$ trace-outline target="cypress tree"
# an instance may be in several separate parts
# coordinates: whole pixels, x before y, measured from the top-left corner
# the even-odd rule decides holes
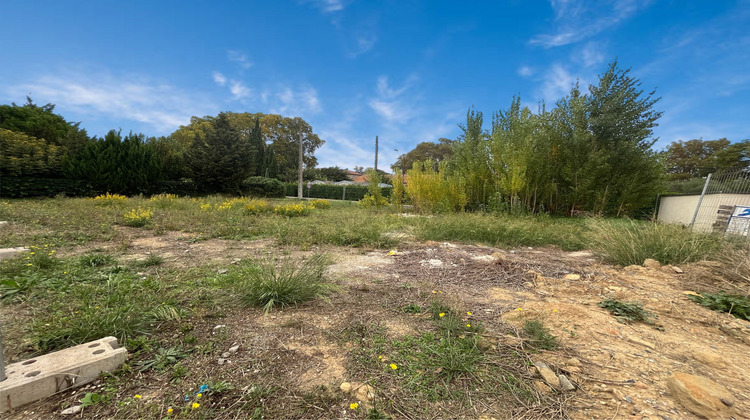
[[[256,169],[255,168],[254,176],[264,176],[264,171],[265,143],[259,123],[261,119],[256,118],[254,127],[250,133],[250,143],[256,152],[254,165]]]

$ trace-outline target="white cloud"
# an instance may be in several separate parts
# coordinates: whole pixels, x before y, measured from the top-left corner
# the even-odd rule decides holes
[[[533,45],[539,45],[545,48],[551,48],[571,44],[589,38],[615,26],[621,22],[630,18],[641,10],[647,8],[653,0],[611,0],[592,2],[587,2],[583,0],[551,0],[551,5],[555,13],[555,23],[556,29],[553,33],[536,35],[529,42]]]
[[[380,76],[377,81],[376,89],[377,97],[369,100],[369,107],[373,110],[388,123],[397,124],[402,124],[410,120],[415,115],[415,107],[411,104],[407,104],[401,97],[406,91],[412,87],[415,77],[411,77],[399,88],[392,88],[389,84],[387,76]]]
[[[31,82],[7,89],[14,96],[24,95],[30,92],[38,102],[52,102],[65,109],[91,116],[91,120],[95,120],[97,115],[109,117],[118,121],[129,120],[145,123],[161,133],[165,134],[189,122],[191,116],[211,114],[217,108],[207,99],[194,93],[189,93],[170,85],[153,81],[132,75],[114,76],[101,71],[90,74],[67,74],[41,77]]]
[[[551,104],[569,93],[572,85],[576,82],[577,78],[573,75],[565,68],[559,64],[554,64],[544,76],[544,80],[541,89],[541,97],[547,104]],[[584,86],[586,85],[582,82]]]
[[[239,51],[235,50],[227,50],[227,56],[228,60],[232,62],[238,63],[242,69],[247,69],[252,67],[253,63],[249,61],[247,55]]]
[[[271,102],[272,107],[270,112],[288,116],[308,116],[316,114],[322,111],[322,106],[317,93],[316,89],[310,86],[305,86],[296,90],[287,85],[283,85],[274,93],[270,93],[264,92],[265,98],[263,94],[261,99],[265,102]]]
[[[522,65],[517,71],[518,74],[522,77],[529,77],[533,76],[535,72],[534,71],[531,67],[524,65]]]
[[[220,86],[224,86],[226,84],[227,80],[226,76],[221,73],[217,71],[214,71],[212,75],[215,82],[216,83]]]
[[[605,60],[605,54],[602,45],[598,43],[592,42],[588,42],[584,47],[577,51],[574,55],[573,59],[580,62],[586,67],[590,67],[595,66],[604,62]]]
[[[349,57],[354,58],[371,50],[375,45],[377,41],[377,35],[373,32],[365,34],[359,35],[355,37],[355,45],[351,49],[349,53]]]
[[[230,93],[233,95],[233,99],[237,100],[247,98],[251,95],[251,89],[246,86],[245,84],[240,81],[235,80],[231,80],[229,86]]]
[[[308,3],[319,9],[321,11],[325,13],[330,13],[342,11],[345,7],[345,2],[342,0],[306,0],[301,3]]]

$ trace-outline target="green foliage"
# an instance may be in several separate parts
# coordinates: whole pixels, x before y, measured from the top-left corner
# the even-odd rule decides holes
[[[524,335],[527,339],[527,343],[533,348],[540,350],[547,350],[552,351],[557,350],[559,344],[557,340],[557,337],[551,334],[548,328],[546,328],[542,322],[538,320],[527,320],[523,327],[523,331]]]
[[[266,146],[260,126],[260,118],[256,118],[254,127],[250,132],[249,139],[250,145],[254,151],[254,161],[252,165],[256,170],[250,175],[261,177],[265,176],[266,162],[265,158],[266,150]]]
[[[87,392],[84,397],[80,399],[81,407],[86,407],[99,404],[101,403],[105,403],[109,401],[110,397],[96,393]]]
[[[728,313],[740,319],[750,321],[750,297],[733,294],[727,294],[723,291],[715,294],[707,293],[701,293],[700,296],[688,295],[689,299],[706,307],[715,311],[724,312]]]
[[[375,169],[367,169],[366,174],[368,184],[367,188],[368,192],[359,203],[364,207],[381,207],[387,204],[388,200],[382,196],[382,190],[380,186],[381,180],[380,174]]]
[[[670,144],[660,156],[671,180],[688,180],[692,178],[705,178],[708,174],[747,167],[750,157],[750,140],[746,140],[732,144],[729,140],[724,138],[715,140],[707,140],[697,139],[686,141],[679,140]]]
[[[62,178],[17,177],[3,176],[0,185],[0,197],[7,198],[42,197],[53,197],[59,194],[63,194],[73,196],[83,196],[90,195],[93,191],[81,181]]]
[[[243,194],[255,197],[284,197],[285,191],[285,187],[283,183],[277,179],[261,177],[257,176],[258,177],[251,177],[242,182],[242,190]]]
[[[222,113],[212,120],[210,126],[206,128],[204,138],[196,138],[190,146],[186,153],[187,165],[191,177],[200,187],[203,191],[212,192],[226,192],[237,193],[241,191],[242,182],[255,172],[256,152],[253,148],[248,137],[230,123],[227,113]]]
[[[0,173],[4,176],[52,176],[60,174],[62,166],[61,161],[66,149],[38,138],[0,128]]]
[[[321,184],[313,184],[309,190],[304,185],[303,192],[305,197],[330,199],[339,200],[358,201],[362,199],[369,191],[367,186],[359,185],[343,185]],[[297,183],[287,183],[285,186],[287,196],[297,196]],[[380,191],[383,197],[390,197],[392,188],[384,187]]]
[[[434,166],[431,161],[415,162],[413,168],[406,172],[408,181],[405,189],[413,204],[416,212],[429,214],[439,212],[456,212],[463,211],[468,202],[467,185],[465,178],[458,174],[446,175],[445,165],[441,165],[438,171],[433,170]]]
[[[667,193],[684,194],[700,194],[702,191],[705,184],[705,178],[692,178],[688,179],[680,180],[675,180],[668,182],[667,187]]]
[[[145,135],[130,133],[123,139],[119,131],[111,130],[103,140],[94,141],[88,144],[77,157],[67,160],[64,165],[65,174],[70,178],[83,181],[97,191],[117,193],[129,195],[148,192],[159,180],[161,176],[162,166],[154,152],[145,145]]]
[[[180,360],[186,357],[188,355],[180,349],[175,347],[168,348],[159,348],[153,356],[152,358],[139,362],[139,370],[144,371],[151,370],[162,371],[175,364]]]
[[[618,321],[622,323],[641,322],[653,325],[656,317],[653,313],[646,311],[641,303],[635,302],[623,302],[613,299],[607,299],[599,303],[599,306],[607,310],[615,316]]]
[[[115,259],[111,255],[103,254],[87,254],[89,255],[84,255],[78,258],[78,264],[82,267],[100,267],[105,266],[112,265],[116,263]]]
[[[395,164],[392,165],[392,169],[396,173],[412,168],[415,162],[432,161],[436,165],[449,158],[453,155],[452,140],[444,138],[440,138],[437,143],[429,142],[424,142],[417,144],[415,148],[407,153],[399,156]]]
[[[324,277],[325,268],[330,264],[329,258],[317,253],[299,265],[290,259],[283,260],[278,268],[271,260],[256,267],[249,267],[232,274],[243,278],[242,289],[243,299],[248,305],[261,306],[268,312],[275,306],[285,307],[298,304],[316,298],[324,297],[337,288]]]
[[[401,211],[404,202],[406,198],[405,194],[404,175],[399,169],[392,179],[392,185],[393,183],[392,192],[390,198],[390,203],[395,207],[397,211]]]
[[[591,231],[590,242],[592,250],[612,263],[623,265],[639,265],[649,258],[654,259],[664,264],[679,264],[701,260],[718,251],[721,243],[721,238],[714,235],[695,233],[681,226],[648,222],[641,222],[632,220],[612,221],[602,221],[591,222]]]
[[[423,309],[418,305],[412,303],[404,307],[403,310],[406,313],[410,313],[415,314],[424,312],[423,311]]]

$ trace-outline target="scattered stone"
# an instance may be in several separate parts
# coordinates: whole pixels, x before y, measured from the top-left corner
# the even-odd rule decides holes
[[[533,383],[534,388],[541,393],[546,394],[551,394],[552,390],[549,385],[548,385],[541,381],[537,380],[536,379]]]
[[[560,390],[564,392],[569,391],[571,391],[575,390],[575,387],[565,375],[561,374],[558,377],[560,388]]]
[[[481,255],[477,256],[473,256],[472,259],[479,262],[492,263],[496,262],[496,259],[491,255]]]
[[[647,389],[648,387],[649,386],[640,381],[636,381],[634,384],[635,387],[641,389]]]
[[[615,389],[611,389],[610,391],[614,397],[618,400],[626,402],[630,402],[628,397],[627,397],[619,390]]]
[[[226,325],[222,324],[218,325],[217,324],[214,328],[213,326],[212,334],[216,334],[218,332],[222,329],[226,327]]]
[[[496,262],[499,263],[506,261],[507,259],[506,255],[500,252],[496,252],[491,255]]]
[[[443,266],[443,262],[441,260],[437,259],[430,259],[428,260],[421,260],[420,263],[422,265],[427,265],[431,267],[439,267]]]
[[[644,264],[643,262],[643,267],[655,269],[660,269],[661,265],[658,260],[650,259],[645,259]]]
[[[242,260],[238,258],[234,258],[231,263],[232,264],[237,264]]]
[[[567,366],[563,369],[566,371],[570,373],[581,373],[582,371],[580,367],[576,366]]]
[[[218,270],[218,274],[226,274],[228,271],[228,269],[227,269],[223,268],[225,269],[220,269]]]
[[[0,227],[7,226],[8,224],[8,222],[6,221],[0,221]]]
[[[230,353],[237,353],[240,347],[239,345],[235,345],[235,346],[229,348],[228,351]]]
[[[531,282],[525,282],[524,285],[525,288],[530,289],[534,288],[536,286]]]
[[[535,367],[536,367],[537,371],[547,383],[551,386],[556,389],[560,389],[560,381],[558,377],[544,362],[539,361],[534,363]]]
[[[641,345],[647,347],[651,349],[655,349],[655,344],[645,340],[643,340],[635,336],[629,336],[628,339],[630,342]]]
[[[688,410],[700,417],[705,418],[726,418],[731,417],[733,409],[731,408],[734,404],[734,398],[725,387],[705,377],[680,372],[676,372],[667,380],[667,387],[671,390],[672,397]]]
[[[223,352],[221,356],[224,358],[226,358],[230,357],[230,353],[228,352]]]
[[[571,366],[581,367],[581,361],[577,358],[570,358],[564,363]]]
[[[221,365],[225,364],[227,360],[224,358],[219,358],[217,362],[219,366],[220,365]]]
[[[73,406],[62,411],[61,414],[64,415],[74,415],[80,413],[82,409],[82,405],[76,405],[78,406]]]
[[[580,280],[581,276],[578,274],[568,274],[563,277],[566,280]]]
[[[342,391],[347,394],[351,392],[352,388],[352,386],[349,382],[345,382],[340,385],[341,392]]]
[[[696,350],[691,353],[692,357],[706,365],[715,368],[722,369],[727,367],[726,363],[722,357],[714,353],[698,350]]]
[[[372,386],[368,385],[361,385],[356,391],[355,397],[360,401],[372,401],[375,397],[375,390]]]
[[[680,268],[675,266],[671,266],[672,270],[677,274],[682,274],[685,272]]]

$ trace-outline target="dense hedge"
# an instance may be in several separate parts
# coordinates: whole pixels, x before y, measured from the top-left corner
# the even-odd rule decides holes
[[[84,196],[93,194],[93,189],[85,183],[80,181],[63,178],[20,177],[2,176],[0,179],[0,197],[5,198],[18,198],[43,196],[50,197],[63,193],[72,196]]]
[[[284,197],[285,193],[285,187],[283,183],[277,179],[273,178],[257,177],[250,177],[242,183],[241,189],[243,194],[251,196],[264,197]]]
[[[321,198],[330,199],[358,201],[364,197],[368,192],[367,186],[355,185],[347,185],[313,184],[309,190],[305,184],[303,187],[303,193],[304,197]],[[297,183],[286,183],[286,196],[297,196]],[[390,197],[392,188],[381,188],[382,194],[386,198]]]

